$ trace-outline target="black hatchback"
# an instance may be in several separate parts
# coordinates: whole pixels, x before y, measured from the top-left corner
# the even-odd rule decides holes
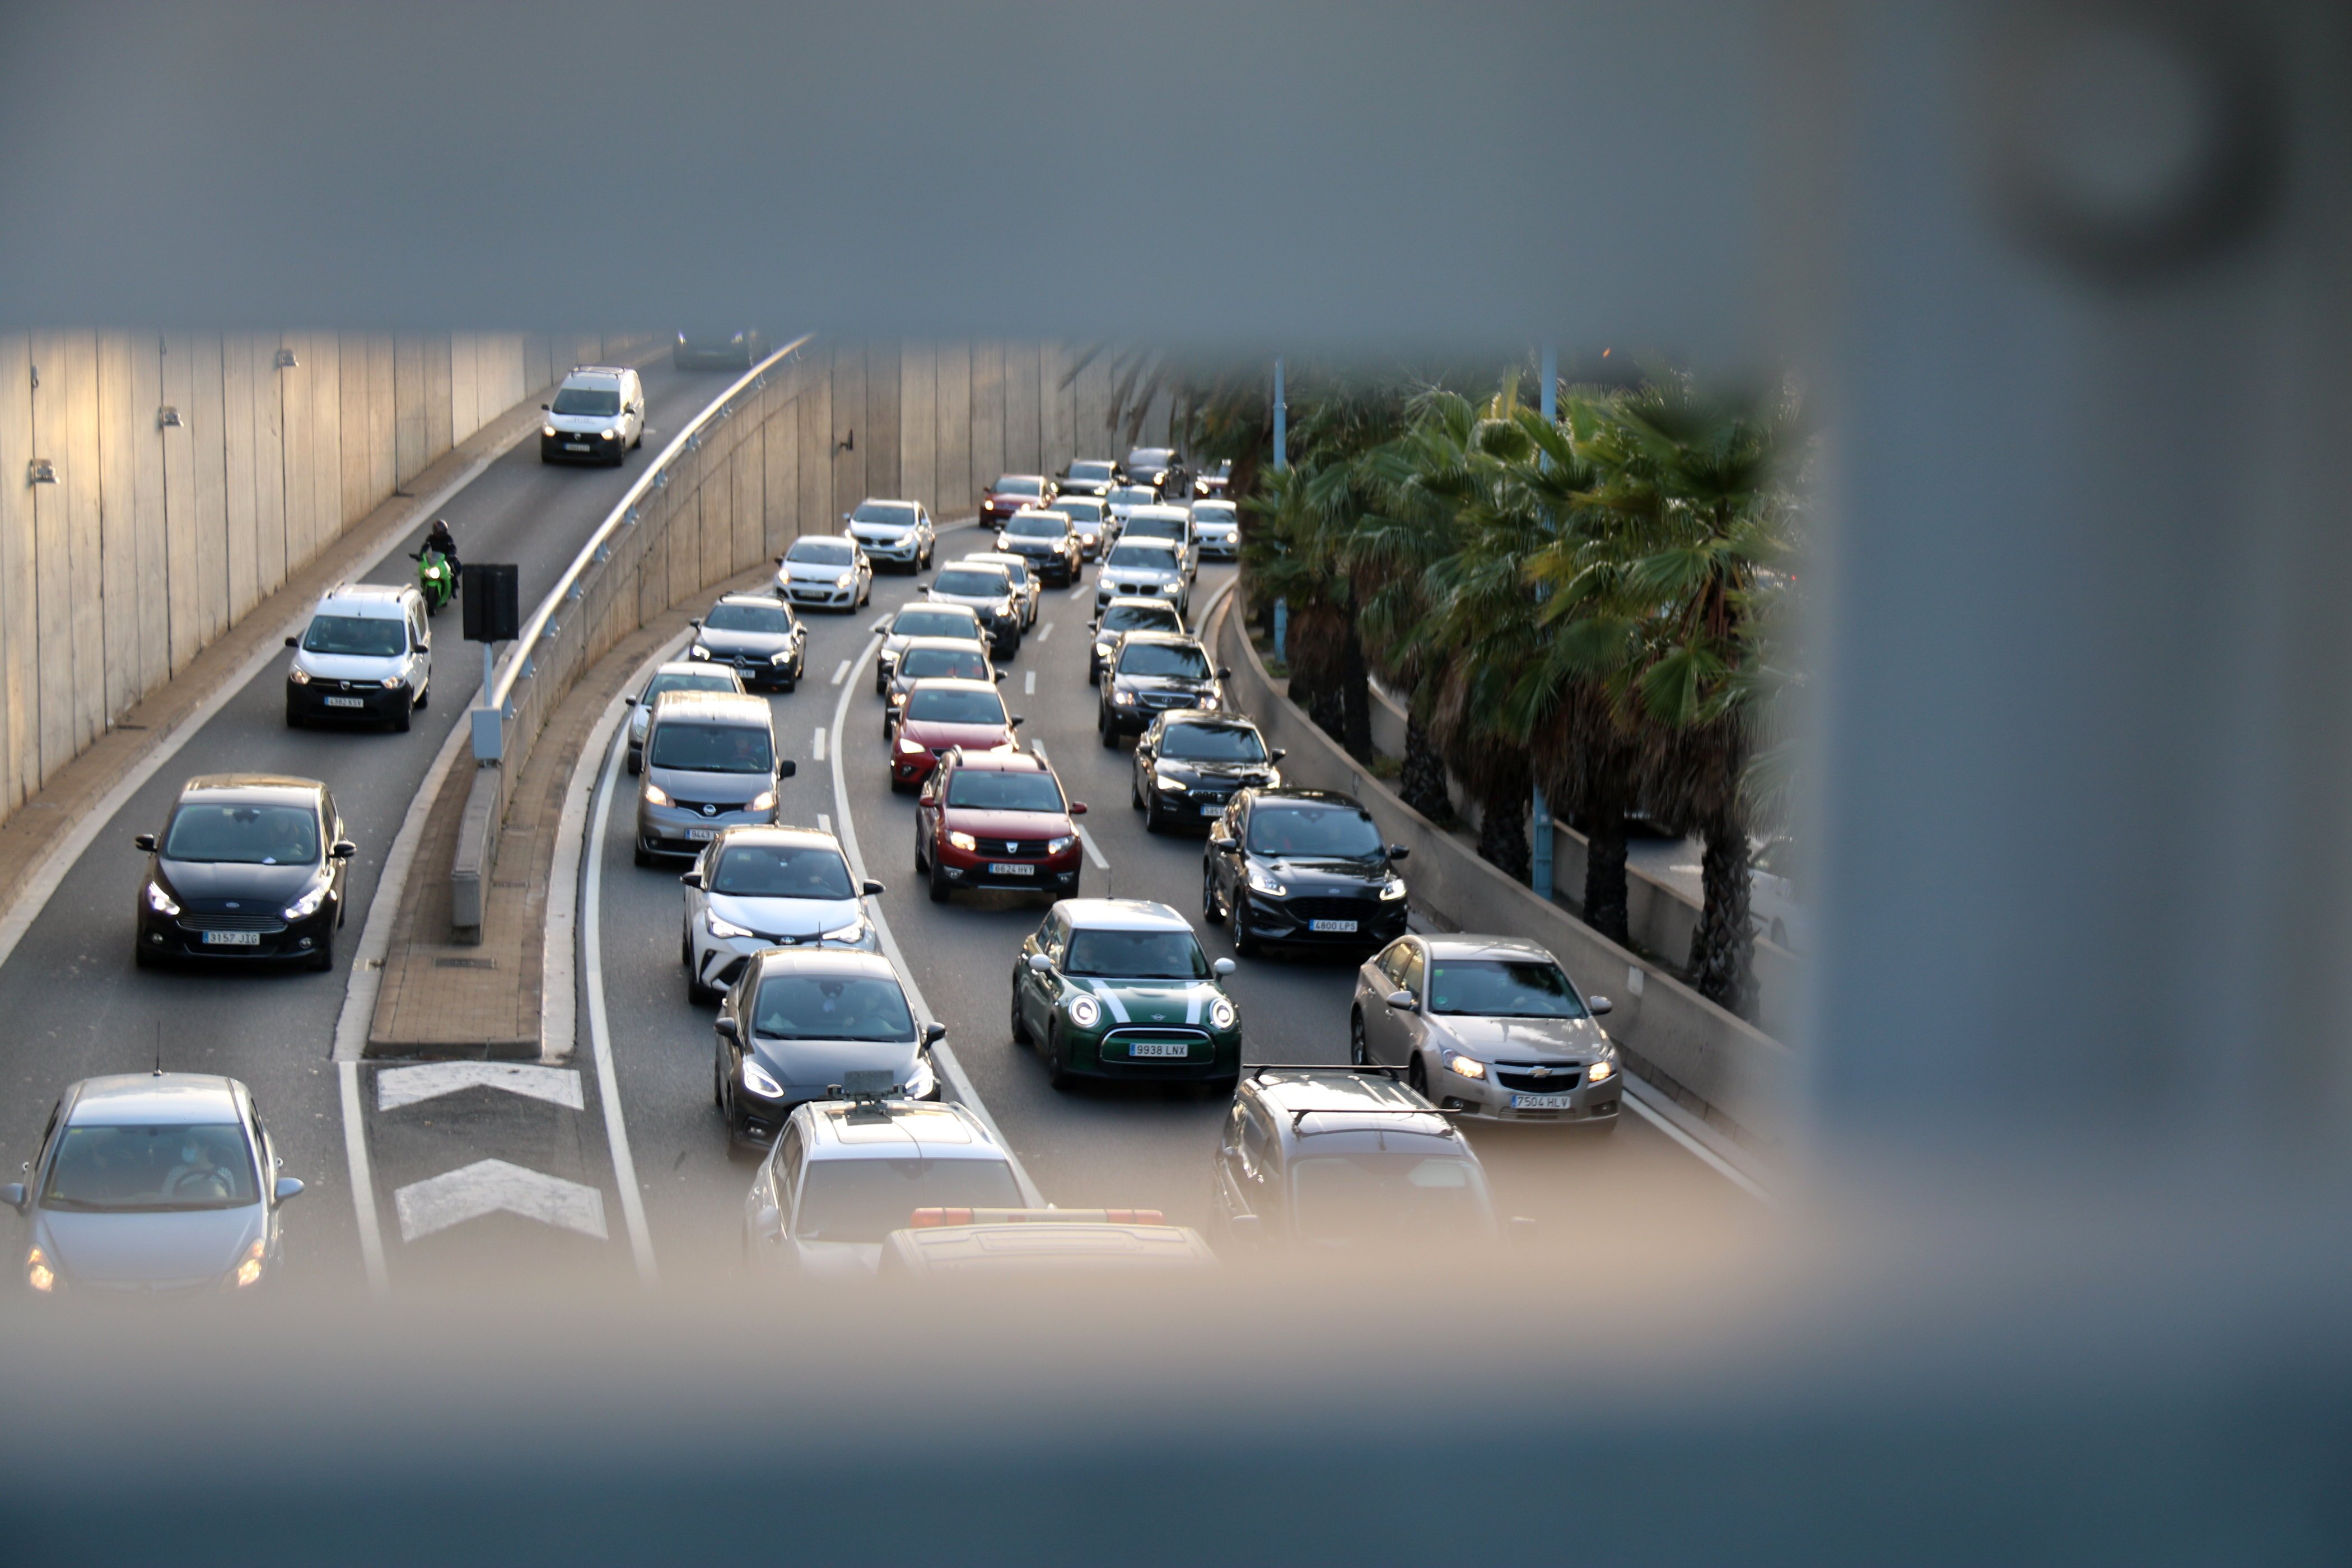
[[[142,968],[166,958],[196,957],[305,962],[315,970],[331,969],[333,933],[342,921],[347,866],[357,847],[347,839],[329,791],[318,781],[268,774],[224,774],[195,777],[184,784],[162,835],[138,834],[135,843],[151,859],[136,900],[135,961]]]
[[[1338,947],[1359,952],[1379,949],[1405,932],[1408,889],[1393,867],[1408,851],[1401,845],[1384,843],[1370,815],[1353,797],[1329,791],[1278,788],[1240,790],[1211,831],[1204,858],[1203,917],[1211,925],[1231,921],[1237,952],[1254,956],[1264,944]]]

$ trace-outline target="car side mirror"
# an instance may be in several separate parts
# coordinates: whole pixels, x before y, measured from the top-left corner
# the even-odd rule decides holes
[[[685,872],[679,875],[678,881],[687,887],[700,889],[704,884],[701,872],[698,869]]]
[[[636,696],[625,694],[623,700],[625,706],[634,707],[638,705],[639,700]]]
[[[1414,996],[1409,990],[1400,989],[1388,994],[1385,999],[1387,1006],[1402,1011],[1413,1011],[1416,1005]]]
[[[156,851],[158,845],[157,836],[152,833],[142,833],[134,836],[134,846],[141,850],[150,852]]]
[[[284,646],[289,648],[299,648],[299,637],[294,636],[289,636],[284,638]]]
[[[1286,749],[1278,747],[1270,749],[1268,755],[1271,762],[1278,763],[1287,755]]]
[[[992,676],[994,681],[1001,683],[1007,679],[1009,672],[1002,670],[995,670]]]
[[[1228,667],[1221,667],[1216,669],[1215,674],[1220,680],[1233,679],[1233,670]]]
[[[1596,1016],[1608,1014],[1613,1010],[1613,1004],[1609,997],[1601,995],[1594,995],[1587,998],[1586,1004],[1588,1012]]]
[[[1229,976],[1237,971],[1238,966],[1235,961],[1229,957],[1221,957],[1212,962],[1213,975],[1220,979]]]
[[[1045,953],[1033,953],[1027,961],[1030,971],[1034,974],[1043,975],[1050,973],[1052,969],[1052,961]]]
[[[1234,847],[1234,839],[1221,827],[1212,831],[1207,840],[1211,847],[1220,849],[1229,849]]]
[[[781,566],[784,563],[785,557],[780,555],[773,558],[774,563]]]
[[[754,1222],[757,1232],[763,1239],[775,1240],[781,1237],[782,1226],[782,1217],[779,1209],[773,1205],[763,1205],[758,1212]]]
[[[1088,810],[1087,803],[1074,801],[1068,804],[1068,814],[1074,816],[1087,815]]]
[[[698,630],[701,629],[703,623],[699,617],[689,621],[689,626],[694,629]]]
[[[0,1186],[0,1201],[21,1213],[27,1205],[29,1196],[27,1185],[23,1183],[11,1183]]]
[[[1024,722],[1024,716],[1016,714],[1010,716],[1008,726],[1017,728]]]
[[[273,1190],[274,1202],[282,1203],[301,1194],[305,1189],[305,1184],[299,1178],[281,1176],[276,1179]]]
[[[1392,860],[1400,860],[1409,858],[1410,850],[1407,847],[1398,844],[1391,844],[1386,847],[1387,857]]]
[[[844,513],[840,515],[845,522],[848,522],[852,521],[852,514],[848,513]]]
[[[944,1024],[935,1021],[925,1024],[922,1032],[922,1044],[927,1047],[934,1045],[946,1037],[947,1028]]]
[[[419,639],[415,646],[418,652],[428,652],[432,649],[429,639]]]
[[[339,839],[331,846],[330,853],[332,859],[346,860],[355,858],[358,852],[358,846],[352,841],[346,839]]]
[[[722,1014],[714,1020],[714,1029],[719,1036],[731,1039],[740,1038],[740,1030],[737,1021],[731,1016]]]
[[[779,762],[777,765],[776,777],[781,780],[796,777],[797,766],[795,760],[785,759]]]
[[[887,886],[879,880],[866,879],[861,886],[861,896],[879,896],[887,891]]]

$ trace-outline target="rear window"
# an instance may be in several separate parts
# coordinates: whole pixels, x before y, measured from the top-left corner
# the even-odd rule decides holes
[[[40,1205],[46,1209],[90,1212],[154,1212],[240,1207],[259,1202],[254,1156],[244,1128],[235,1122],[170,1125],[68,1125],[41,1187]]]
[[[1062,498],[1055,500],[1055,509],[1077,522],[1098,521],[1106,510],[1104,502],[1092,498]]]
[[[790,633],[794,623],[792,610],[780,604],[770,605],[723,603],[713,607],[705,618],[705,627],[718,630],[783,634]]]
[[[397,616],[382,617],[322,615],[313,616],[301,645],[304,651],[320,655],[356,657],[394,657],[407,651],[405,619]]]
[[[1316,1155],[1297,1160],[1292,1166],[1295,1220],[1301,1238],[1311,1245],[1339,1247],[1384,1243],[1419,1245],[1486,1241],[1495,1230],[1491,1202],[1482,1171],[1475,1163],[1455,1156],[1370,1152],[1348,1155]]]
[[[1179,542],[1187,536],[1189,524],[1184,520],[1159,517],[1137,517],[1129,519],[1126,531],[1126,537],[1137,539],[1160,538]]]
[[[842,852],[829,846],[779,844],[752,844],[730,846],[720,857],[709,891],[730,896],[796,898],[832,900],[846,900],[856,896]]]
[[[1001,597],[1008,591],[1009,578],[1002,567],[987,571],[968,568],[943,570],[934,581],[933,589],[938,593],[966,597]]]
[[[914,1024],[905,998],[895,978],[869,975],[783,974],[762,981],[752,1015],[755,1033],[773,1038],[902,1042],[915,1039]]]
[[[312,807],[291,805],[249,805],[190,801],[179,805],[163,839],[161,852],[164,858],[201,862],[278,865],[315,863],[320,858],[319,819]]]
[[[641,699],[641,704],[648,707],[662,694],[672,691],[708,691],[736,692],[740,690],[740,681],[730,673],[659,674],[650,681]]]
[[[552,405],[552,412],[564,415],[590,416],[609,416],[620,412],[620,395],[616,389],[603,389],[582,386],[564,386],[558,391]]]
[[[1130,486],[1118,487],[1108,493],[1108,499],[1112,504],[1150,505],[1157,500],[1157,491],[1147,486]]]
[[[1116,465],[1108,461],[1083,461],[1072,463],[1067,471],[1070,479],[1090,482],[1107,482],[1116,477]]]
[[[772,742],[766,727],[745,724],[727,725],[671,721],[657,724],[647,757],[652,766],[688,771],[736,773],[765,773],[773,771]]]
[[[913,1209],[927,1207],[1019,1207],[1023,1201],[1007,1163],[995,1159],[854,1159],[818,1160],[806,1166],[793,1230],[798,1239],[871,1244],[910,1224]]]
[[[1001,699],[995,692],[918,687],[909,695],[906,712],[909,721],[948,723],[1003,725],[1006,712]]]
[[[946,805],[974,809],[1061,813],[1065,808],[1062,792],[1053,776],[1045,773],[1010,772],[966,768],[958,770],[948,785]]]

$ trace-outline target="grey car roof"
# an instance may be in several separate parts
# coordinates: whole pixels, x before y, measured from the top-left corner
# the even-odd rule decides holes
[[[1189,921],[1171,906],[1156,901],[1103,898],[1058,900],[1055,909],[1064,912],[1074,928],[1088,930],[1192,930]]]
[[[1008,1157],[964,1107],[953,1103],[887,1100],[866,1107],[848,1100],[819,1101],[805,1105],[813,1135],[808,1152],[810,1159],[904,1158],[911,1146],[926,1158],[981,1159],[1009,1163]]]
[[[656,667],[651,678],[665,675],[697,675],[719,678],[734,678],[740,680],[731,666],[720,665],[700,660],[680,659],[666,661]]]
[[[318,781],[289,775],[239,773],[194,776],[185,781],[181,788],[183,796],[199,792],[236,793],[256,800],[287,801],[291,797],[313,798],[326,787]]]
[[[1550,952],[1533,941],[1518,937],[1465,932],[1426,935],[1421,938],[1432,957],[1458,958],[1494,957],[1536,958],[1557,963],[1557,960]]]
[[[897,972],[887,959],[878,954],[842,949],[798,948],[764,950],[755,957],[762,976],[780,973],[826,975],[851,975],[898,980]]]
[[[237,1110],[240,1086],[233,1079],[209,1074],[169,1073],[109,1076],[85,1079],[76,1086],[68,1121],[89,1121],[113,1125],[182,1124],[199,1121],[233,1121],[240,1120]]]
[[[665,691],[656,700],[656,717],[686,719],[730,724],[770,726],[772,712],[765,700],[747,692],[689,690]]]
[[[1347,1070],[1288,1068],[1249,1075],[1260,1097],[1285,1120],[1281,1131],[1286,1140],[1304,1128],[1299,1121],[1303,1113],[1318,1134],[1350,1131],[1423,1138],[1467,1148],[1455,1128],[1423,1096],[1384,1076]]]
[[[781,845],[841,849],[837,835],[816,828],[784,825],[748,825],[722,829],[715,843],[721,847],[740,844]]]
[[[331,614],[353,616],[363,618],[395,618],[404,614],[406,601],[416,590],[406,585],[342,583],[322,595],[314,609],[314,615]]]

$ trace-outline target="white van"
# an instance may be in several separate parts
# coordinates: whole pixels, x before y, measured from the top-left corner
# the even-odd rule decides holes
[[[386,721],[397,731],[411,729],[411,712],[428,704],[432,667],[427,613],[421,595],[415,587],[345,583],[321,597],[303,635],[286,640],[295,653],[287,675],[286,722],[292,729],[320,719]]]
[[[645,395],[638,374],[634,368],[585,365],[575,367],[562,383],[551,404],[544,405],[540,452],[543,462],[579,461],[621,464],[627,451],[641,445],[645,430]]]

